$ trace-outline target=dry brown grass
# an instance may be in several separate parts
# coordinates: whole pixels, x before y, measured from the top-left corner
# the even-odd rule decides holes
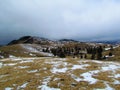
[[[87,72],[87,70],[83,70],[83,69],[77,69],[72,72],[73,74],[77,76],[80,76],[80,74]],[[89,70],[88,71],[89,71]]]
[[[51,63],[60,61],[58,59],[60,58],[40,58],[38,59],[34,59],[33,62],[28,62],[20,63],[21,61],[5,60],[4,59],[0,61],[3,62],[5,64],[13,63],[17,63],[16,65],[12,66],[5,66],[1,68],[0,69],[0,90],[4,90],[7,87],[15,88],[13,89],[16,90],[19,86],[20,90],[37,90],[37,87],[43,85],[44,80],[49,77],[50,77],[50,80],[48,82],[48,86],[51,87],[55,88],[59,88],[62,90],[85,90],[87,89],[92,90],[96,88],[104,89],[106,87],[104,83],[105,82],[109,82],[109,85],[113,88],[115,88],[115,90],[119,90],[120,88],[120,86],[118,85],[113,84],[112,82],[114,82],[114,77],[108,77],[113,75],[113,72],[107,71],[109,72],[100,72],[96,74],[95,73],[92,77],[98,80],[96,83],[92,84],[91,84],[88,82],[83,80],[79,82],[75,80],[72,76],[72,74],[79,78],[83,79],[82,75],[81,77],[80,75],[87,72],[97,70],[99,70],[102,65],[103,64],[101,64],[94,62],[90,62],[89,60],[86,62],[82,61],[78,59],[66,58],[68,59],[59,59],[64,62],[55,67],[59,69],[67,67],[68,69],[68,71],[64,73],[59,73],[61,72],[56,73],[52,73],[51,70],[52,69],[54,65],[52,64]],[[74,65],[85,65],[83,64],[87,64],[91,65],[84,68],[86,69],[81,69],[83,68],[73,70],[71,69],[73,66]],[[21,84],[22,85],[26,83],[28,83],[26,87],[24,88],[20,88]],[[18,66],[29,66],[26,68],[21,68]],[[120,74],[120,70],[117,70],[115,74]],[[38,70],[35,72],[29,72],[32,70]],[[116,80],[120,81],[120,78],[116,78]],[[67,64],[65,67],[64,64],[65,61]],[[50,62],[49,63],[45,63],[48,62]],[[25,60],[24,58],[23,60]]]
[[[16,45],[12,45],[0,47],[0,51],[1,51],[3,55],[1,56],[5,56],[3,57],[8,58],[10,54],[11,55],[18,57],[33,57],[37,56],[35,57],[43,57],[45,56],[41,54],[36,52],[31,52],[26,49],[22,47],[22,44],[14,44]],[[36,55],[35,56],[31,56],[30,54]],[[23,45],[24,45],[24,44],[23,43]]]
[[[115,84],[111,84],[112,87],[116,89],[114,90],[120,90],[120,85],[119,84],[113,85]]]
[[[100,89],[104,89],[106,87],[104,83],[101,81],[96,82],[98,83],[88,85],[88,87],[92,89],[93,90],[94,88],[98,89],[96,88]]]
[[[20,56],[23,57],[28,57],[29,55],[29,53],[23,53],[28,51],[26,51],[26,50],[21,47],[21,45],[17,44],[16,45],[12,45],[8,46],[0,47],[1,52],[3,52],[7,55],[4,56],[9,57],[7,56],[12,55],[20,57]]]
[[[110,61],[120,61],[120,47],[119,47],[115,48],[115,49],[111,51],[109,50],[104,52],[103,55],[109,55],[109,52],[112,52],[113,55],[115,55],[115,57],[108,58],[107,60]]]
[[[112,72],[108,72],[110,71],[106,72],[101,72],[97,74],[94,76],[93,77],[98,79],[102,81],[106,81],[110,83],[112,83],[114,81],[112,77],[107,77],[112,75]]]

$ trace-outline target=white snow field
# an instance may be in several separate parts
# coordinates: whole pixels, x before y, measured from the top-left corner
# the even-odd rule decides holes
[[[34,58],[22,58],[13,57],[5,59],[0,59],[0,90],[120,90],[120,62],[106,61],[88,60],[82,60],[70,58],[63,58],[65,59],[59,58],[46,57]]]

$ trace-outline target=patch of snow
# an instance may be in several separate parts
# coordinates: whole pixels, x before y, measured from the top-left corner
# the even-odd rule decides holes
[[[120,68],[120,66],[116,65],[109,65],[104,67],[103,65],[102,70],[105,71],[106,71],[118,69]]]
[[[1,61],[0,63],[0,68],[2,68],[3,67],[3,63]]]
[[[82,80],[87,81],[91,84],[93,84],[97,82],[98,80],[92,77],[92,75],[93,75],[100,72],[99,70],[94,70],[96,71],[92,71],[81,74],[81,75],[84,79]]]
[[[73,65],[72,69],[71,67],[72,70],[79,69],[86,69],[83,67],[91,66],[89,64],[86,64],[82,65]]]
[[[110,56],[108,55],[104,56],[107,58],[115,57],[115,55]]]
[[[115,84],[120,84],[120,81],[116,80],[112,83]]]
[[[18,66],[18,68],[22,69],[29,68],[31,66]]]
[[[59,64],[59,65],[63,62],[61,61],[51,61],[51,63],[49,59],[49,61],[44,63],[49,64],[53,64],[54,65]]]
[[[7,61],[10,59],[1,59],[0,61],[4,61],[2,62]]]
[[[5,57],[1,55],[0,54],[0,58],[4,59],[3,58]]]
[[[38,89],[45,90],[52,90],[52,89],[56,90],[53,88],[51,89],[51,88],[47,86],[48,82],[52,79],[51,78],[50,76],[46,77],[43,78],[45,78],[42,83],[44,85],[38,86]]]
[[[29,73],[35,73],[39,70],[29,70],[31,71],[26,71]]]
[[[60,78],[54,78],[54,80],[52,81],[60,80]]]
[[[60,58],[58,60],[66,61],[65,60],[67,59],[65,58]]]
[[[13,66],[17,64],[18,63],[11,63],[7,64],[4,64],[4,66]]]
[[[28,55],[32,56],[36,56],[37,55],[31,53]]]
[[[15,56],[11,55],[9,55],[9,58],[15,58]]]
[[[42,83],[43,85],[47,85],[47,84],[50,80],[51,79],[50,76],[49,77],[45,77],[45,78]]]
[[[17,84],[13,84],[14,87],[18,85]]]
[[[33,46],[27,45],[22,45],[22,47],[31,52],[39,52],[37,49],[32,47]]]
[[[105,48],[106,51],[112,49],[110,48]]]
[[[120,78],[120,74],[116,74],[115,77],[116,78]]]
[[[105,90],[116,90],[111,87],[105,82],[106,87]]]
[[[51,60],[50,62],[50,60],[44,63],[53,65],[53,67],[57,67],[63,64],[63,61],[55,61]]]
[[[33,58],[22,58],[22,60],[31,60],[40,59],[36,57],[35,57]]]
[[[46,56],[55,56],[51,53],[49,53],[45,52],[47,53],[43,52],[42,51],[40,45],[38,48],[31,45],[23,45],[21,46],[30,52],[38,53]],[[29,55],[31,56],[35,56],[35,55],[30,53]]]
[[[17,87],[17,90],[20,90],[26,88],[26,87],[28,84],[29,83],[25,83],[22,85]]]
[[[46,85],[41,85],[43,86],[39,86],[38,89],[45,90],[60,90],[62,89],[56,88],[50,88],[50,87]]]
[[[0,75],[0,78],[4,78],[5,77],[10,75]]]
[[[55,56],[51,53],[39,52],[41,54],[47,56]]]
[[[25,88],[26,87],[28,83],[24,83],[26,84],[21,85],[21,88]]]
[[[21,61],[22,59],[23,58],[13,57],[15,58],[10,58],[11,61]]]
[[[46,66],[44,69],[43,67],[43,70],[47,70]]]
[[[71,76],[74,80],[78,82],[83,81],[90,82],[88,83],[93,84],[97,82],[97,81],[99,81],[91,76],[99,72],[97,69],[96,71],[92,71],[81,74],[80,76],[84,77],[82,78],[80,78],[72,74],[72,76]]]
[[[118,45],[116,46],[114,46],[113,49],[118,48],[120,46]]]
[[[4,89],[6,90],[13,90],[13,88],[8,87],[6,88]]]
[[[66,62],[64,62],[63,65],[66,66],[69,64]]]
[[[96,90],[107,90],[105,89],[93,89]]]
[[[82,81],[82,79],[72,74],[71,76],[74,80],[78,82]]]
[[[94,62],[99,64],[104,63],[102,61],[92,60],[82,60],[78,62],[82,63],[80,64],[85,63]]]
[[[58,69],[54,67],[51,71],[53,73],[65,73],[68,69],[69,68],[64,68]]]
[[[32,60],[23,60],[19,63],[24,63],[31,62],[35,62]]]
[[[100,64],[104,62],[101,61],[91,60],[91,62],[94,62]]]

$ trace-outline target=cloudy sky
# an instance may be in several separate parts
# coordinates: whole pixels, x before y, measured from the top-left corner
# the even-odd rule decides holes
[[[0,44],[4,44],[9,42],[10,40],[17,39],[22,36],[27,35],[37,36],[50,38],[51,39],[55,39],[68,38],[80,40],[104,40],[119,39],[120,37],[120,0],[0,0]]]

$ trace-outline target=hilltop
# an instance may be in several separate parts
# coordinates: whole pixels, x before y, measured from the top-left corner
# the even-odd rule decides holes
[[[48,40],[48,39],[42,37],[28,36],[24,36],[18,39],[19,40],[14,40],[8,43],[8,45],[19,44],[43,44],[41,45],[47,44],[48,45],[52,42],[54,42],[52,40]]]

